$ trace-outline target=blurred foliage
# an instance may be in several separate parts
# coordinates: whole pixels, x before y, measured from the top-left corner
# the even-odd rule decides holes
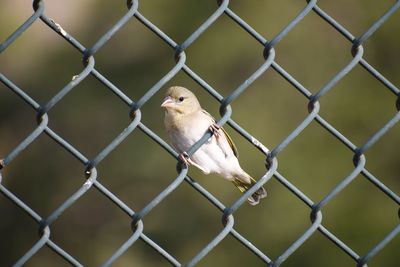
[[[81,56],[78,52],[38,20],[0,56],[0,71],[41,104],[45,103],[82,69]],[[47,216],[80,186],[84,180],[82,165],[51,139],[43,134],[3,170],[3,184],[43,217]],[[91,159],[129,124],[128,107],[92,77],[88,77],[49,112],[51,128]],[[129,218],[95,189],[91,189],[59,218],[51,227],[51,239],[85,265],[95,266],[107,259],[131,234]],[[175,160],[140,131],[135,131],[98,166],[99,181],[137,212],[176,178]],[[96,68],[134,100],[139,98],[174,66],[173,51],[161,40],[133,18],[96,55]],[[187,262],[221,230],[221,213],[188,185],[183,184],[144,218],[145,233],[183,263]],[[236,88],[263,63],[263,47],[224,14],[187,51],[187,64],[225,97]],[[359,254],[363,255],[387,235],[399,222],[397,205],[360,175],[324,208],[323,224]],[[395,114],[395,96],[361,67],[357,66],[326,95],[321,99],[321,115],[359,147]],[[334,75],[351,60],[351,44],[312,11],[276,47],[276,61],[312,92],[316,92]],[[307,116],[307,100],[271,68],[233,103],[233,119],[272,150]],[[352,153],[314,121],[278,156],[280,172],[315,202],[319,201],[338,183],[353,170]],[[270,196],[260,205],[251,207],[246,204],[235,213],[235,228],[271,258],[276,258],[310,226],[309,208],[273,178],[266,186]],[[124,1],[59,1],[45,1],[45,13],[88,48],[127,11]],[[216,8],[216,1],[140,0],[139,11],[179,44],[183,42]],[[9,266],[25,253],[37,239],[37,225],[3,196],[0,196],[0,266]],[[230,1],[231,9],[269,40],[273,38],[305,5],[307,1]],[[397,11],[365,44],[365,59],[394,84],[399,85],[400,37],[399,33],[400,15]],[[35,128],[35,115],[31,108],[0,84],[0,157],[4,157]],[[360,35],[392,5],[393,1],[321,0],[319,6],[356,36]],[[399,171],[400,124],[397,124],[367,152],[367,168],[396,193],[400,194]],[[316,233],[282,265],[285,266],[354,266],[354,262],[320,233]],[[262,262],[233,238],[229,236],[201,261],[197,266],[265,266]],[[0,4],[0,41],[4,40],[32,14],[31,1],[2,0]],[[169,266],[164,259],[139,240],[116,262],[114,266]],[[233,130],[227,127],[240,150],[242,167],[255,177],[261,177],[265,171],[263,155]],[[203,186],[228,206],[240,195],[235,188],[218,177],[203,175],[192,167],[189,172]],[[159,106],[163,96],[161,90],[142,109],[143,123],[164,138],[163,113]],[[219,119],[218,103],[181,71],[168,85],[182,85],[192,89],[199,97],[203,106]],[[400,237],[396,238],[372,260],[370,266],[399,266]],[[46,246],[28,262],[27,266],[69,266]]]

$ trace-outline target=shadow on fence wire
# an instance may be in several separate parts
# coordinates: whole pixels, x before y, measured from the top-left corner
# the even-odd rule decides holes
[[[85,47],[53,20],[46,16],[44,1],[33,1],[34,14],[0,45],[0,52],[4,51],[26,30],[39,19],[82,54],[83,70],[61,89],[46,104],[39,104],[12,81],[4,75],[0,74],[1,82],[32,108],[36,114],[38,126],[7,155],[1,155],[0,169],[5,168],[40,135],[45,134],[53,140],[81,162],[86,178],[85,183],[46,218],[41,216],[0,183],[0,191],[7,198],[37,222],[40,234],[39,240],[16,262],[14,266],[22,266],[45,245],[74,266],[83,266],[80,262],[51,239],[51,225],[59,216],[89,190],[94,187],[123,211],[131,218],[132,234],[101,266],[109,266],[140,239],[160,254],[173,266],[194,266],[227,236],[231,235],[246,248],[269,266],[279,266],[310,238],[317,230],[321,233],[349,257],[353,259],[356,266],[364,266],[394,238],[400,234],[400,223],[364,255],[360,255],[326,228],[322,223],[323,207],[345,188],[360,174],[378,188],[399,206],[400,197],[365,168],[366,159],[364,153],[392,127],[400,121],[400,90],[380,73],[363,58],[363,44],[400,6],[400,0],[395,3],[360,36],[356,37],[316,5],[317,1],[307,1],[303,10],[271,40],[267,40],[250,26],[229,8],[229,1],[219,1],[215,12],[181,44],[176,43],[139,12],[139,1],[127,1],[128,10],[124,16],[91,47]],[[225,207],[219,200],[188,176],[187,168],[179,170],[175,180],[141,210],[134,211],[97,180],[97,166],[106,157],[128,136],[137,128],[177,159],[177,153],[162,139],[141,122],[141,107],[181,70],[220,102],[220,125],[228,124],[265,155],[266,163],[265,173],[251,189],[239,198],[230,207]],[[91,75],[102,83],[123,102],[127,105],[131,121],[123,131],[94,158],[89,159],[49,127],[48,113],[55,105],[81,82]],[[113,84],[95,68],[95,54],[130,20],[141,23],[171,47],[171,53],[175,58],[176,64],[167,74],[158,81],[138,100],[132,100],[119,88]],[[142,219],[166,197],[183,183],[188,183],[200,194],[221,211],[223,229],[188,262],[181,262],[144,233]],[[222,16],[226,16],[241,27],[264,47],[264,63],[244,82],[226,97],[221,95],[187,65],[185,51],[203,33]],[[354,144],[319,115],[320,105],[319,100],[329,91],[358,64],[364,68],[397,97],[396,107],[398,111],[389,121],[359,147]],[[252,193],[272,178],[276,179],[310,209],[311,226],[276,258],[270,258],[267,251],[261,251],[234,228],[234,214]],[[258,78],[268,70],[277,72],[308,100],[309,114],[282,142],[270,151],[231,118],[232,111],[230,105],[237,98]],[[343,68],[317,92],[313,94],[276,62],[274,46],[279,42],[303,19],[313,11],[351,43],[352,60]],[[354,153],[353,161],[354,169],[321,200],[314,202],[278,172],[278,155],[314,120],[329,134],[335,137],[346,147]],[[188,152],[193,153],[212,135],[208,132]],[[0,182],[2,178],[0,171]]]

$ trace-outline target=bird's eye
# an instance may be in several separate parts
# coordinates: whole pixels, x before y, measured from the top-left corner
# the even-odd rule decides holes
[[[180,96],[182,97],[179,97],[178,101],[179,99],[179,102],[182,102],[184,99],[184,97]]]

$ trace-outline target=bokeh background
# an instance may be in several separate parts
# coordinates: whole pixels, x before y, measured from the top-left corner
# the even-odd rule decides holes
[[[81,54],[38,20],[0,56],[0,71],[38,102],[44,104],[82,70]],[[43,217],[47,216],[83,184],[85,167],[47,136],[43,134],[2,171],[4,185]],[[129,124],[129,108],[90,75],[49,112],[51,128],[89,158],[93,158]],[[51,227],[51,239],[86,266],[96,266],[105,261],[131,234],[129,217],[93,188],[63,214]],[[98,166],[99,181],[134,210],[139,210],[176,178],[175,159],[141,132],[136,130]],[[133,18],[96,55],[96,68],[134,100],[139,98],[175,65],[172,48]],[[183,184],[144,218],[144,232],[183,263],[187,262],[222,229],[220,212],[187,184]],[[224,14],[186,52],[188,65],[207,82],[225,96],[234,90],[263,63],[263,47]],[[398,210],[399,206],[360,175],[324,208],[323,224],[361,256],[381,240],[399,223]],[[396,97],[360,66],[356,67],[321,99],[321,116],[359,147],[394,115]],[[314,93],[351,60],[351,44],[312,11],[276,47],[276,61],[309,90]],[[233,103],[233,119],[270,149],[276,147],[307,115],[307,100],[271,68]],[[353,170],[353,153],[313,121],[278,157],[280,172],[315,202],[319,201],[337,184]],[[276,258],[310,226],[309,208],[273,178],[266,186],[270,196],[255,208],[245,204],[235,213],[235,228],[272,259]],[[45,13],[84,45],[90,48],[126,11],[125,1],[57,1],[45,1]],[[178,43],[183,42],[216,8],[216,1],[175,0],[140,1],[139,10],[143,15]],[[0,194],[0,266],[10,266],[36,242],[38,226],[34,221]],[[230,2],[230,8],[270,41],[305,7],[306,1],[247,0]],[[366,43],[364,58],[394,84],[400,86],[400,13],[396,12]],[[36,127],[35,112],[5,86],[0,83],[0,158],[4,157]],[[394,3],[390,0],[373,1],[357,0],[320,0],[319,6],[356,36],[360,35]],[[398,123],[366,153],[368,170],[396,193],[400,193],[400,127]],[[281,266],[356,266],[348,256],[317,232]],[[200,262],[197,266],[264,266],[263,262],[229,235]],[[0,5],[0,39],[1,43],[32,14],[32,2],[27,0],[1,0]],[[141,241],[137,241],[115,264],[115,266],[170,266],[165,260]],[[264,156],[231,128],[226,128],[239,147],[241,165],[253,176],[259,178],[265,173]],[[193,167],[188,173],[226,205],[232,204],[239,196],[239,192],[229,183],[213,175],[205,176]],[[163,125],[163,112],[159,106],[164,94],[163,88],[142,109],[142,123],[167,140]],[[182,72],[166,85],[182,85],[192,89],[208,111],[219,119],[219,103]],[[400,265],[400,239],[399,235],[372,260],[368,266],[393,267]],[[70,266],[45,246],[26,266]]]

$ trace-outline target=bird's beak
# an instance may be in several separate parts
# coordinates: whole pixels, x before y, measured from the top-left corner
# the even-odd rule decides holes
[[[168,97],[165,97],[161,105],[161,107],[167,108],[171,107],[175,104],[173,100],[170,96],[166,96]]]

